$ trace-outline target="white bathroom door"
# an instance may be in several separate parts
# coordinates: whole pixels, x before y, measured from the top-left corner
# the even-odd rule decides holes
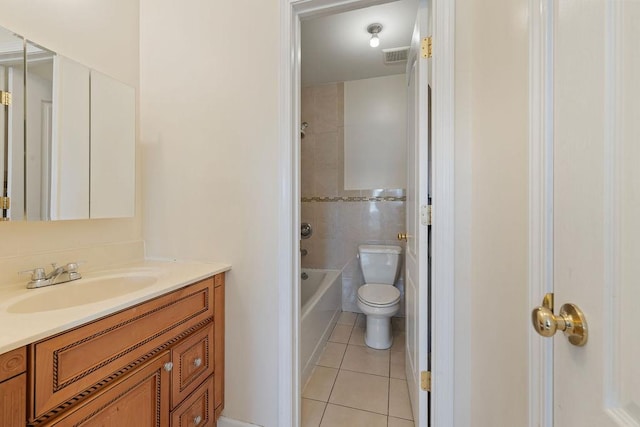
[[[428,227],[421,212],[425,213],[429,202],[429,169],[430,99],[429,92],[431,60],[421,57],[421,39],[429,35],[429,1],[420,2],[407,70],[407,106],[408,124],[406,216],[407,237],[405,253],[406,342],[406,367],[407,383],[416,426],[427,427],[429,422],[428,404],[429,394],[421,389],[420,378],[421,372],[429,370],[428,362],[429,348],[429,274]]]
[[[640,2],[627,0],[563,0],[545,3],[553,8],[547,11],[552,52],[547,52],[553,91],[544,108],[552,111],[552,139],[549,162],[551,171],[552,237],[547,250],[551,251],[555,314],[565,302],[577,305],[586,316],[588,337],[583,347],[573,346],[559,330],[553,338],[539,338],[553,341],[553,395],[545,398],[555,427],[589,426],[600,427],[640,425],[640,278],[640,45]]]

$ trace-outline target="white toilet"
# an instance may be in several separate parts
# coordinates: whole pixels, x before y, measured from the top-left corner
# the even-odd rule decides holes
[[[360,245],[358,249],[359,259],[365,280],[365,284],[358,289],[358,306],[366,316],[366,323],[365,342],[367,346],[377,349],[386,349],[391,347],[393,340],[391,328],[391,317],[399,311],[400,305],[400,292],[394,285],[399,273],[401,248],[397,246],[379,245]]]

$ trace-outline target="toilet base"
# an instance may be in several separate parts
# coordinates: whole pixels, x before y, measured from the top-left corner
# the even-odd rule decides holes
[[[384,316],[366,315],[366,320],[365,343],[368,347],[376,349],[387,349],[391,347],[393,343],[393,336],[391,332],[391,316]]]

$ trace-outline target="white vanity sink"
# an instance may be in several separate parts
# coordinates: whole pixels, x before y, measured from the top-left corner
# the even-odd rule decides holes
[[[43,288],[30,290],[31,294],[19,299],[5,308],[8,313],[35,313],[62,309],[99,302],[134,292],[148,287],[156,283],[158,279],[156,275],[152,275],[147,272],[141,272],[99,277],[87,278]]]
[[[230,269],[230,265],[222,263],[208,263],[142,260],[94,271],[81,271],[82,279],[35,289],[27,289],[27,281],[21,277],[19,281],[0,285],[0,354],[68,330],[75,327],[137,305]]]

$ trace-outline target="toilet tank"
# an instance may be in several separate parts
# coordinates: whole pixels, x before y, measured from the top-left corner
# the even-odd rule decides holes
[[[360,245],[358,249],[360,264],[364,275],[365,283],[386,284],[393,285],[398,277],[400,262],[401,247],[390,245]]]

